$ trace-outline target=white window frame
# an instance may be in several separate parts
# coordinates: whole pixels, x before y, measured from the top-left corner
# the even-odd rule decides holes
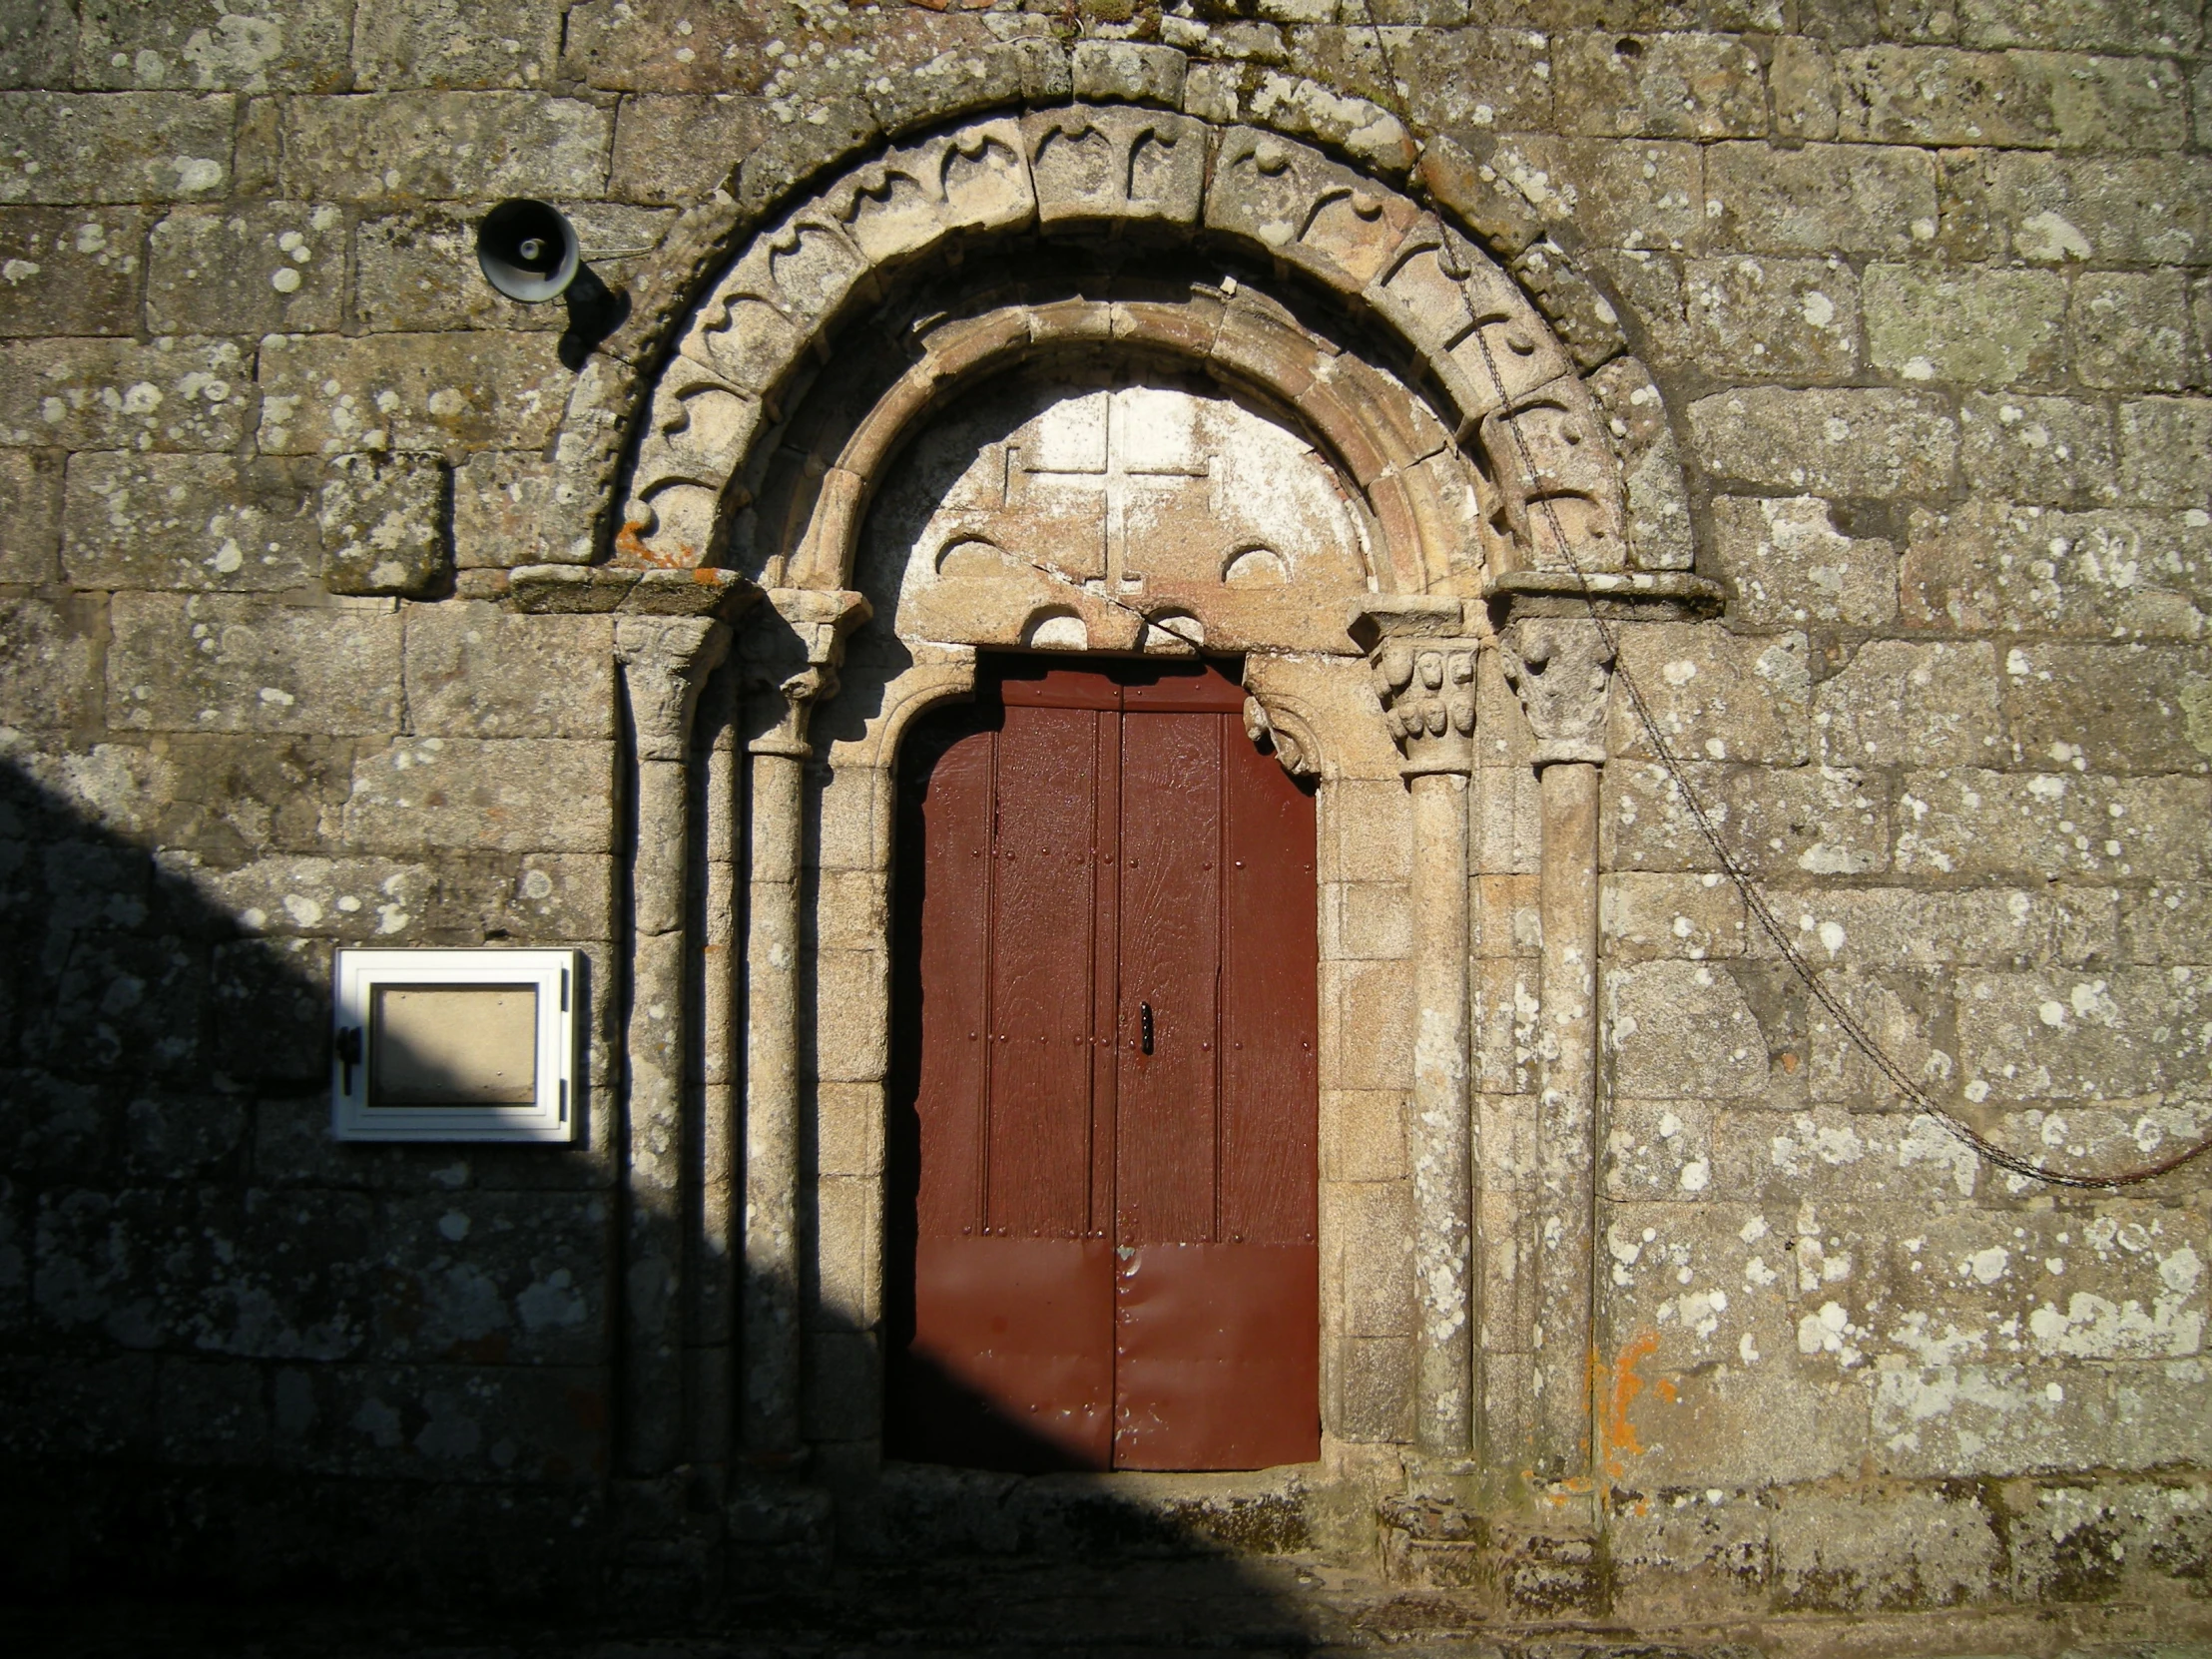
[[[582,952],[570,949],[340,949],[334,954],[331,1068],[332,1136],[347,1142],[507,1142],[569,1144],[575,1140],[579,1108],[575,1077]],[[536,1098],[529,1104],[447,1107],[373,1107],[369,1070],[375,1050],[367,1025],[378,985],[528,985],[536,988]]]

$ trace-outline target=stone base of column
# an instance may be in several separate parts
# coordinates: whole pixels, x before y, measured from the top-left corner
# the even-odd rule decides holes
[[[1447,1590],[1469,1599],[1487,1616],[1514,1621],[1603,1616],[1608,1604],[1603,1548],[1597,1534],[1582,1528],[1482,1514],[1445,1496],[1386,1498],[1378,1508],[1382,1563],[1386,1580],[1409,1588]]]

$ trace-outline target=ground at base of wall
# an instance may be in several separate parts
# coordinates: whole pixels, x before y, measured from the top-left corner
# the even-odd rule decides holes
[[[425,1617],[404,1606],[311,1600],[228,1605],[105,1598],[0,1609],[18,1659],[133,1659],[154,1651],[173,1659],[517,1659],[545,1653],[576,1659],[794,1659],[804,1656],[1082,1655],[1103,1659],[1204,1651],[1319,1656],[1360,1653],[1462,1659],[2212,1659],[2212,1602],[2163,1607],[2113,1603],[1881,1615],[1780,1617],[1700,1626],[1631,1629],[1609,1624],[1508,1625],[1481,1619],[1447,1593],[1397,1591],[1313,1556],[1258,1559],[1193,1558],[1093,1564],[978,1560],[835,1573],[818,1587],[742,1598],[711,1618],[687,1618],[645,1606],[626,1618],[546,1624],[519,1613],[496,1621]]]

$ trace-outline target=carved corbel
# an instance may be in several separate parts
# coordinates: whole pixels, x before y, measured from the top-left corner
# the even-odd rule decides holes
[[[1614,654],[1600,625],[1588,619],[1528,618],[1515,621],[1500,637],[1501,666],[1520,701],[1536,741],[1534,764],[1538,769],[1559,762],[1605,763],[1604,727]]]
[[[732,632],[727,624],[710,617],[623,617],[616,623],[614,651],[622,666],[640,760],[684,761],[693,717],[701,687],[728,652]]]
[[[872,614],[869,602],[859,593],[844,590],[771,589],[746,644],[746,660],[755,685],[773,690],[783,703],[773,725],[749,745],[754,754],[779,754],[805,760],[811,753],[808,728],[814,706],[834,696],[846,637]]]
[[[1312,729],[1302,715],[1278,702],[1272,707],[1256,695],[1248,695],[1244,708],[1245,733],[1255,745],[1272,754],[1287,774],[1298,779],[1313,779],[1320,775],[1320,749]]]

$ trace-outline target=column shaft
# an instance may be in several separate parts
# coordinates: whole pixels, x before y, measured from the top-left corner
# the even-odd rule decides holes
[[[799,998],[800,888],[804,755],[755,751],[752,765],[751,869],[747,958],[747,1099],[745,1145],[744,1443],[750,1453],[771,1458],[796,1452],[800,1444],[799,1190],[800,1177]]]
[[[1546,765],[1539,777],[1541,824],[1540,913],[1538,1195],[1533,1229],[1537,1244],[1536,1384],[1538,1472],[1549,1478],[1571,1478],[1589,1473],[1591,1432],[1592,1325],[1596,1160],[1598,856],[1599,767],[1585,761]]]
[[[1467,1052],[1468,956],[1467,777],[1459,773],[1429,773],[1410,779],[1414,834],[1415,998],[1414,1080],[1409,1145],[1415,1219],[1414,1260],[1418,1326],[1415,1386],[1415,1442],[1427,1453],[1462,1457],[1471,1449],[1472,1374],[1470,1279],[1470,1133]]]

